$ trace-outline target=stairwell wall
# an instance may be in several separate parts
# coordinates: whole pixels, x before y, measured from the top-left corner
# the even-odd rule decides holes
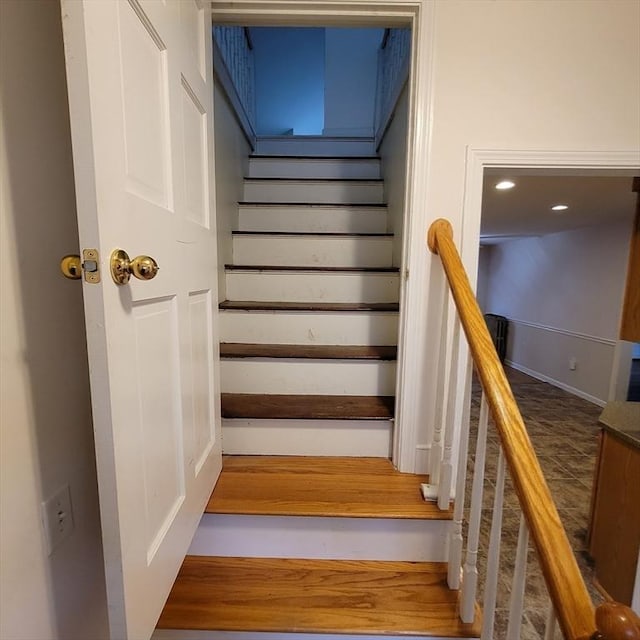
[[[400,96],[393,117],[380,145],[379,152],[381,158],[382,176],[384,180],[385,200],[388,206],[388,231],[394,233],[392,256],[393,266],[401,267],[403,242],[403,228],[405,208],[406,171],[407,159],[408,107],[408,90],[406,86]]]
[[[216,179],[216,215],[218,254],[218,292],[219,301],[226,300],[226,283],[224,265],[232,262],[232,231],[238,228],[238,202],[243,198],[243,179],[248,173],[248,158],[251,151],[251,147],[222,88],[216,80],[214,87],[214,138]]]

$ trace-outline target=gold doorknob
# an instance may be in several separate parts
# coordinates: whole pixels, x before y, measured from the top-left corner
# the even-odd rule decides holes
[[[159,269],[157,262],[152,257],[144,255],[138,256],[131,260],[126,252],[121,249],[117,249],[112,252],[110,262],[112,278],[116,284],[123,285],[129,282],[131,275],[141,280],[151,280],[156,276]]]

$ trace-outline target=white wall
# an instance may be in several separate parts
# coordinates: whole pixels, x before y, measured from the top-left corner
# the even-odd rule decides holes
[[[428,283],[440,284],[433,274],[439,268],[437,257],[425,254],[424,235],[429,222],[444,216],[451,220],[458,239],[461,235],[467,147],[482,149],[584,151],[637,150],[640,146],[640,40],[638,32],[640,4],[633,0],[580,0],[548,2],[533,0],[438,0],[435,5],[434,54],[431,68],[425,60],[433,75],[433,112],[429,114],[427,104],[421,105],[417,117],[420,131],[429,132],[424,188],[411,213],[426,212],[425,228],[410,228],[412,246],[409,285],[415,306],[406,310],[413,326],[421,327],[409,350],[417,364],[409,363],[413,379],[431,381],[415,406],[419,442],[429,443],[433,423],[434,370],[438,346],[436,337],[437,307],[421,308]],[[476,264],[467,264],[475,273]]]
[[[4,0],[0,2],[1,92],[0,200],[2,212],[1,250],[1,357],[0,494],[1,516],[0,551],[0,636],[2,640],[99,639],[107,636],[106,608],[82,304],[81,283],[63,280],[57,266],[62,255],[78,251],[74,191],[59,3],[47,1]],[[45,545],[40,518],[40,503],[64,484],[69,483],[76,530],[49,556]]]
[[[214,137],[216,176],[216,226],[218,250],[218,293],[219,301],[226,300],[226,286],[224,265],[232,262],[232,231],[238,229],[238,202],[243,198],[243,179],[248,173],[248,157],[251,152],[251,148],[221,87],[216,80],[214,87]]]
[[[378,54],[384,29],[326,28],[325,33],[324,121],[323,134],[329,136],[373,136],[376,95],[377,69]]]
[[[510,321],[507,359],[516,366],[591,399],[604,403],[608,398],[609,386],[620,319],[633,212],[630,212],[628,224],[604,225],[497,244],[492,248],[486,276],[486,311],[506,316]],[[576,370],[569,370],[569,360],[576,358]]]
[[[382,168],[382,175],[384,179],[385,199],[388,205],[388,231],[394,232],[393,249],[393,266],[400,266],[402,259],[403,235],[403,222],[405,209],[406,168],[407,154],[408,112],[408,91],[406,87],[400,95],[393,118],[384,136],[379,150]]]

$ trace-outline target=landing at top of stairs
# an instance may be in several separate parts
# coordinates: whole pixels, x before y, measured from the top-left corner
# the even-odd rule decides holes
[[[354,634],[459,638],[480,637],[481,614],[477,613],[474,624],[462,624],[457,615],[458,592],[447,589],[445,564],[420,562],[349,561],[266,558],[232,558],[187,556],[158,623],[159,629],[177,629],[291,633]]]
[[[440,511],[434,503],[423,502],[420,492],[420,484],[427,481],[427,476],[400,473],[394,469],[390,461],[384,458],[325,457],[299,456],[226,456],[223,462],[223,470],[204,512],[224,514],[392,518],[411,519],[451,519],[452,511]]]

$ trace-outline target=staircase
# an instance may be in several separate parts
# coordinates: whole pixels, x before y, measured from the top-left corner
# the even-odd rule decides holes
[[[296,157],[270,140],[266,155],[251,156],[233,244],[233,263],[226,268],[227,299],[221,307],[221,370],[224,460],[222,472],[153,637],[158,640],[276,638],[386,637],[479,637],[479,614],[473,624],[461,624],[457,610],[458,593],[447,588],[446,545],[452,514],[422,500],[419,487],[428,477],[396,472],[390,461],[396,369],[399,275],[392,253],[393,235],[388,233],[379,159],[369,154],[353,158],[347,148],[340,157],[327,157],[326,139],[321,149],[296,141]]]

